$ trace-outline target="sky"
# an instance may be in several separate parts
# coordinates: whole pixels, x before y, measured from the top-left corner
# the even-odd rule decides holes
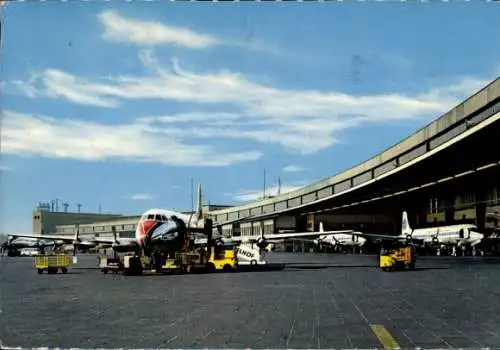
[[[279,178],[282,193],[313,183],[358,164],[405,138],[489,83],[500,75],[500,45],[494,45],[494,37],[500,37],[500,7],[485,3],[392,3],[368,2],[345,4],[311,3],[207,4],[160,2],[30,3],[8,4],[2,7],[1,85],[2,89],[0,232],[31,232],[31,212],[39,202],[67,202],[71,212],[81,203],[81,211],[138,214],[151,207],[188,210],[192,207],[191,182],[202,183],[205,203],[229,205],[250,202],[263,194],[265,168],[267,195],[276,194]]]

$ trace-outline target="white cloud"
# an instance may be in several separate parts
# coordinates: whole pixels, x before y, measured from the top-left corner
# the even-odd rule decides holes
[[[252,151],[237,153],[224,152],[209,146],[184,143],[180,137],[169,137],[168,130],[161,132],[146,129],[142,123],[118,124],[111,125],[73,119],[56,119],[48,117],[23,114],[10,111],[3,111],[2,152],[5,154],[34,155],[57,158],[71,158],[89,161],[95,161],[113,158],[138,162],[146,162],[177,166],[225,166],[233,163],[258,159],[261,155],[261,152]]]
[[[255,201],[263,197],[263,189],[258,190],[240,190],[232,194],[233,199],[237,201],[244,202],[250,202]],[[293,184],[287,185],[281,185],[280,190],[280,194],[282,194],[297,190],[307,185],[304,180]],[[274,185],[266,188],[266,196],[273,196],[278,194],[278,185]]]
[[[164,45],[175,45],[193,49],[204,49],[211,46],[218,45],[228,45],[242,48],[246,50],[260,51],[275,55],[283,53],[274,45],[269,45],[261,41],[253,36],[240,38],[218,38],[212,35],[197,32],[190,29],[177,26],[168,25],[157,21],[141,20],[125,17],[121,15],[115,10],[107,10],[100,13],[97,17],[105,29],[101,37],[105,40],[121,43],[127,43],[145,47],[150,47]]]
[[[295,165],[289,165],[283,168],[284,173],[285,172],[300,172],[304,170],[302,167]]]
[[[336,142],[339,131],[369,123],[377,123],[419,118],[433,119],[455,105],[489,81],[465,78],[447,86],[437,87],[412,96],[401,93],[366,95],[351,95],[337,91],[298,90],[284,89],[258,83],[238,73],[223,71],[207,73],[185,71],[174,58],[170,69],[161,66],[152,50],[142,50],[139,59],[153,74],[146,76],[121,76],[92,79],[77,77],[62,71],[49,68],[24,84],[17,80],[15,84],[29,96],[43,96],[51,98],[62,98],[81,104],[117,108],[126,100],[144,100],[151,99],[195,104],[189,114],[142,118],[140,122],[145,130],[185,137],[204,139],[246,139],[263,143],[275,143],[301,154],[310,154],[329,147]],[[208,104],[219,107],[220,112],[209,113],[201,112],[202,106]],[[178,124],[190,121],[189,130]]]
[[[5,172],[13,170],[10,168],[10,167],[2,165],[0,165],[0,172]]]
[[[154,198],[151,194],[143,193],[139,193],[129,196],[128,196],[123,197],[129,199],[133,200],[137,200],[142,201],[151,200]]]
[[[169,44],[178,45],[194,49],[202,49],[220,43],[219,39],[212,36],[195,32],[189,29],[173,26],[168,26],[159,22],[138,20],[124,17],[114,10],[108,10],[99,14],[98,18],[103,25],[105,30],[102,36],[106,40],[125,43],[132,43],[138,45],[156,45]]]

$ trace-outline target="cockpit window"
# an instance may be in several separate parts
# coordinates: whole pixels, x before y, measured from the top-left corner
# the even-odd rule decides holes
[[[154,214],[149,214],[147,217],[147,219],[153,220],[154,218]]]
[[[167,217],[165,215],[161,215],[161,220],[163,221],[167,221]]]
[[[162,221],[162,218],[160,214],[156,214],[155,219],[155,220],[160,221]]]

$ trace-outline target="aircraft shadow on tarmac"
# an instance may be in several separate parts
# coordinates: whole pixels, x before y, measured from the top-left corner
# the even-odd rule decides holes
[[[447,270],[451,268],[449,267],[415,267],[414,269],[410,270],[411,269],[396,270],[390,271],[393,272],[416,272],[423,271],[442,270]]]
[[[315,265],[302,265],[299,264],[295,265],[288,265],[286,268],[289,270],[306,270],[311,269],[315,270],[322,269],[327,269],[348,268],[374,268],[378,269],[379,267],[375,265],[344,265],[336,264],[328,265],[321,264]],[[448,267],[417,267],[412,270],[396,270],[393,272],[418,271],[425,271],[445,269],[451,269]]]
[[[84,274],[84,272],[83,271],[79,271],[69,270],[65,273],[59,273],[61,272],[51,274],[49,273],[44,272],[43,275],[50,276],[56,276],[73,275]]]
[[[333,264],[327,265],[329,264],[318,264],[314,265],[298,264],[287,264],[285,268],[288,269],[313,270],[323,269],[334,268],[376,268],[376,266],[374,265],[349,265]]]

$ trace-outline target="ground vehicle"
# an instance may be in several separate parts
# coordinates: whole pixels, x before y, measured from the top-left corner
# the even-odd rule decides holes
[[[385,271],[412,269],[415,267],[416,258],[415,251],[415,247],[408,245],[395,245],[383,250],[380,255],[379,265],[382,270]]]
[[[143,271],[143,262],[140,256],[133,254],[126,254],[121,260],[120,257],[116,256],[112,258],[105,256],[100,257],[99,266],[102,272],[105,274],[109,272],[115,272],[113,273],[122,272],[126,275],[141,275]]]
[[[207,253],[203,250],[192,252],[177,252],[174,259],[167,259],[166,263],[163,268],[170,270],[177,269],[184,273],[194,272],[195,271],[214,272],[219,270],[228,271],[236,269],[238,265],[236,254],[234,249],[226,249],[215,246],[210,247],[210,253],[207,257]]]
[[[42,274],[46,270],[50,274],[58,273],[56,272],[60,269],[63,274],[67,273],[70,262],[69,256],[64,254],[51,254],[49,255],[39,255],[35,256],[35,267],[39,273],[37,274]]]
[[[104,273],[111,272],[122,272],[129,275],[138,275],[142,274],[144,270],[154,273],[174,272],[187,273],[198,271],[209,272],[214,272],[217,270],[230,270],[238,268],[238,261],[234,247],[229,248],[227,247],[216,245],[214,240],[212,240],[212,227],[210,223],[206,228],[207,243],[196,247],[189,238],[187,232],[181,232],[179,236],[181,240],[182,246],[178,245],[172,249],[178,249],[165,252],[156,251],[150,252],[148,255],[128,254],[121,259],[116,252],[113,258],[105,256],[101,257],[99,261],[100,270]]]
[[[226,271],[236,269],[238,265],[238,261],[236,255],[235,249],[225,249],[217,247],[212,247],[212,249],[208,263],[214,265],[214,270],[222,270]]]

